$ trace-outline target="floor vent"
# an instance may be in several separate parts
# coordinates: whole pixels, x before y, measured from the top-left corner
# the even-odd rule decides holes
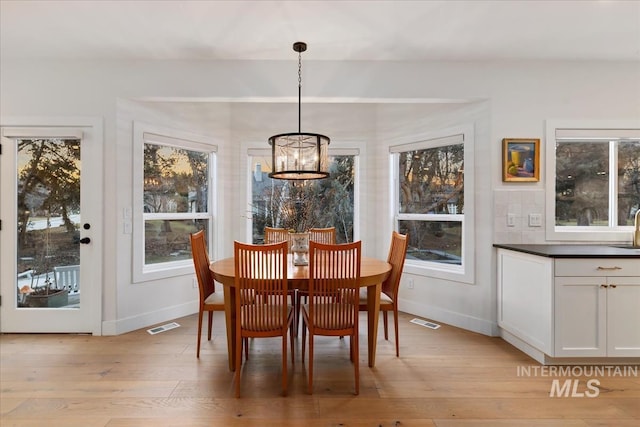
[[[409,322],[433,329],[439,329],[441,325],[431,322],[422,319],[414,318]]]
[[[152,335],[156,334],[179,327],[180,325],[174,322],[152,328],[147,330],[148,333]]]

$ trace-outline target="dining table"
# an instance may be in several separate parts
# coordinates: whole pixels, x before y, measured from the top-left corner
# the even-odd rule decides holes
[[[361,268],[360,287],[366,287],[367,292],[368,356],[368,367],[375,367],[375,361],[382,283],[389,276],[392,266],[388,262],[376,258],[361,257]],[[224,299],[229,369],[235,372],[235,347],[234,343],[236,326],[235,319],[235,262],[233,257],[213,261],[210,265],[214,280],[224,285]],[[309,274],[309,265],[293,265],[293,256],[289,253],[287,271],[289,288],[304,290],[308,290]]]

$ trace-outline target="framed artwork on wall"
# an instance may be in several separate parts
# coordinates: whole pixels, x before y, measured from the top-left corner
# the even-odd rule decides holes
[[[540,139],[526,138],[505,138],[502,140],[503,146],[502,164],[503,168],[503,182],[535,182],[539,181],[540,171]]]

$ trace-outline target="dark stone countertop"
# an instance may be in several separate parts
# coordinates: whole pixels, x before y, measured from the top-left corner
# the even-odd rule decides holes
[[[534,255],[553,258],[640,258],[640,248],[633,248],[629,246],[625,248],[613,244],[609,245],[585,245],[575,244],[571,245],[565,244],[494,244],[493,247],[511,250]]]

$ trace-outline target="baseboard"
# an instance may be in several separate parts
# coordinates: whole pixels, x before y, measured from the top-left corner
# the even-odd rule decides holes
[[[399,299],[399,310],[403,312],[433,320],[474,332],[489,336],[499,336],[499,330],[497,322],[470,316],[466,314],[455,312],[405,299]]]
[[[550,366],[551,365],[575,365],[579,366],[598,365],[640,365],[640,358],[636,357],[563,357],[557,358],[549,356],[543,352],[525,342],[513,334],[501,328],[500,333],[501,338],[521,351],[529,356],[542,365]]]
[[[547,357],[543,352],[532,346],[528,344],[524,341],[504,329],[500,329],[500,337],[504,340],[532,358],[539,363],[544,365]]]
[[[103,335],[119,335],[139,329],[147,328],[156,324],[176,319],[177,318],[187,316],[198,312],[198,301],[191,302],[164,308],[158,311],[143,313],[139,315],[113,321],[104,321],[102,324],[102,331]]]

